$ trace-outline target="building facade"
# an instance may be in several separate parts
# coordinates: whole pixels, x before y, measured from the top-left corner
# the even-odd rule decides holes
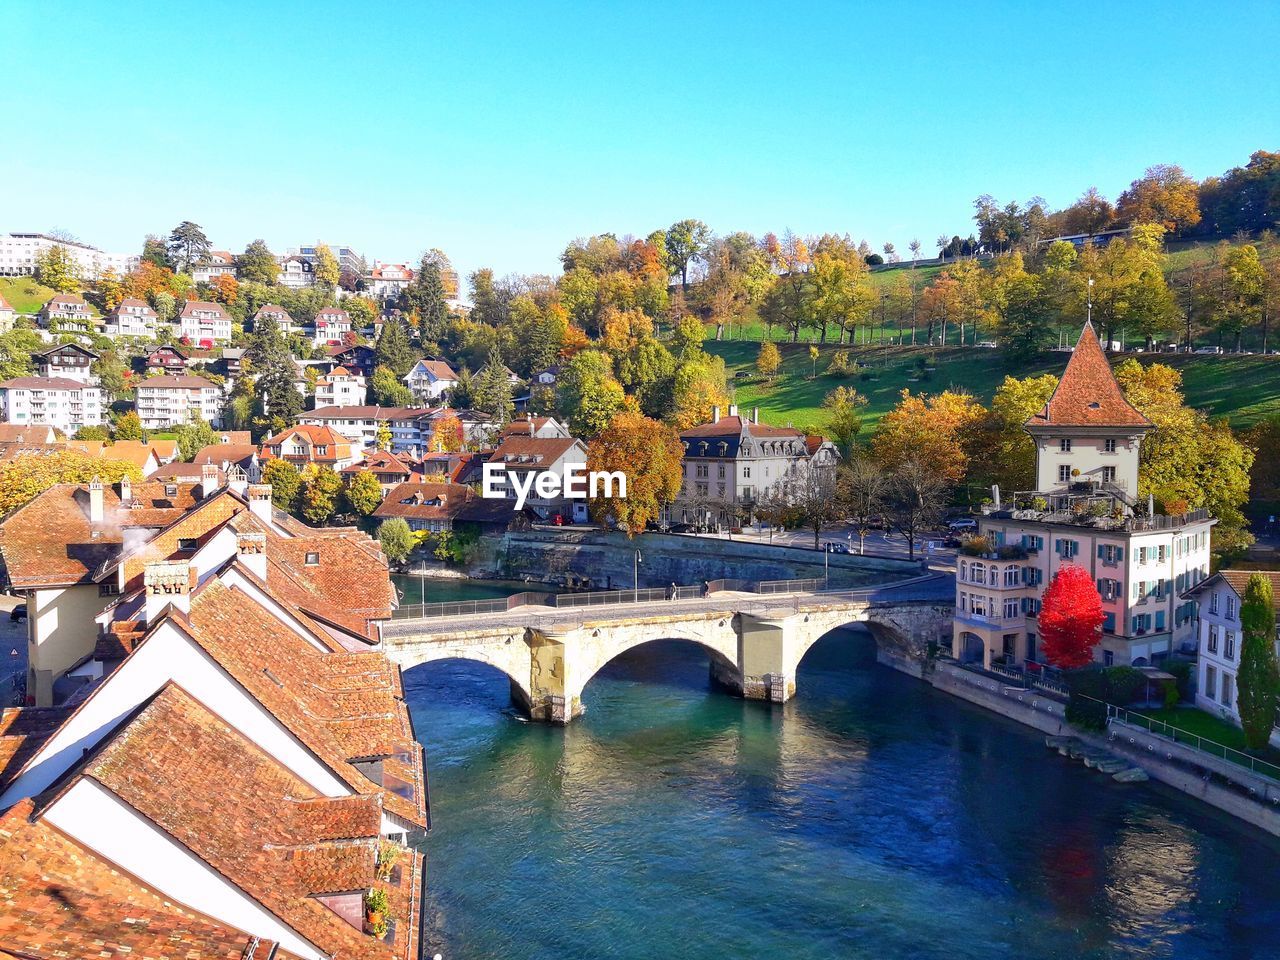
[[[957,591],[953,654],[959,659],[983,664],[1041,662],[1038,616],[1043,592],[1062,567],[1073,565],[1088,570],[1102,600],[1104,622],[1095,657],[1106,664],[1150,665],[1180,650],[1195,650],[1194,603],[1182,595],[1208,577],[1212,520],[1204,511],[1162,516],[1135,497],[1141,441],[1153,425],[1124,398],[1091,325],[1087,323],[1057,388],[1046,406],[1024,425],[1035,442],[1037,490],[1003,495],[978,521],[978,536],[963,546],[957,559]]]
[[[456,372],[445,361],[429,358],[419,360],[403,380],[418,402],[426,404],[438,400],[457,385],[458,379]]]
[[[78,277],[83,280],[95,280],[110,272],[122,276],[136,269],[141,259],[136,255],[107,253],[92,246],[74,240],[60,239],[37,233],[11,233],[0,237],[0,276],[31,276],[35,274],[40,257],[56,246],[64,248],[76,265]]]
[[[89,304],[78,294],[63,293],[54,296],[42,306],[39,316],[43,326],[52,333],[80,333],[85,334],[94,332],[99,321]]]
[[[367,393],[365,378],[361,374],[351,372],[340,366],[330,373],[317,379],[315,387],[315,401],[317,408],[334,407],[359,407],[365,404]]]
[[[100,426],[105,422],[102,390],[95,385],[79,380],[62,377],[20,377],[0,383],[0,416],[7,423],[25,426],[35,424],[53,426],[70,436],[83,427]]]
[[[217,385],[201,377],[187,375],[163,376],[149,378],[138,383],[135,390],[135,407],[145,429],[159,429],[187,424],[194,419],[205,421],[216,427],[221,423],[223,392]]]
[[[1243,638],[1241,611],[1249,579],[1256,573],[1269,580],[1274,594],[1280,591],[1280,572],[1225,569],[1206,579],[1185,595],[1195,603],[1198,653],[1195,702],[1199,708],[1240,725],[1237,698],[1237,678],[1240,667]],[[1280,638],[1275,646],[1280,654]]]
[[[312,329],[312,336],[313,344],[317,346],[328,346],[341,345],[345,337],[352,332],[352,323],[349,314],[344,310],[338,307],[326,307],[318,312],[315,318]]]
[[[225,276],[236,277],[235,256],[227,251],[211,250],[203,261],[192,265],[191,276],[196,283],[211,283],[220,277]]]
[[[232,334],[232,320],[221,304],[204,301],[189,300],[184,305],[179,318],[178,333],[181,338],[195,345],[211,345],[230,341]]]

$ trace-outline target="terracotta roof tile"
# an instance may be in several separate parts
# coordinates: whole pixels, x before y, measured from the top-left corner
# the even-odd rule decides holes
[[[1027,421],[1027,426],[1118,426],[1151,427],[1150,421],[1128,402],[1118,384],[1091,324],[1087,321],[1057,387],[1044,408]]]

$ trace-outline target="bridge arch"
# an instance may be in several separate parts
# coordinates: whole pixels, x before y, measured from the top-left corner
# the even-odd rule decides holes
[[[441,642],[422,642],[396,648],[394,660],[406,671],[430,663],[448,661],[465,661],[488,665],[506,675],[511,684],[512,698],[527,710],[532,700],[531,679],[531,656],[522,631],[515,631],[502,638],[491,637],[484,643],[468,642],[466,638]]]

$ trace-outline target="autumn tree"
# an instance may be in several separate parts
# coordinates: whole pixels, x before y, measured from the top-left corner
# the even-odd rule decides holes
[[[1200,222],[1199,185],[1177,165],[1162,164],[1147,168],[1143,177],[1132,182],[1129,188],[1120,195],[1116,207],[1116,219],[1130,223],[1159,223],[1170,233],[1179,234]]]
[[[772,379],[777,373],[781,365],[781,355],[776,345],[766,340],[761,345],[755,364],[757,372],[765,378]]]
[[[449,411],[438,417],[433,423],[431,436],[428,447],[428,451],[434,453],[453,453],[461,450],[464,442],[464,432],[462,423],[456,413]]]
[[[673,382],[673,409],[672,418],[676,427],[682,430],[710,420],[715,407],[727,408],[730,400],[724,361],[722,357],[712,356],[701,351],[683,356],[676,369]]]
[[[192,266],[206,261],[211,248],[210,242],[199,225],[189,221],[183,221],[171,231],[168,241],[169,260],[179,269],[186,273],[190,272]]]
[[[928,464],[940,479],[952,486],[965,479],[970,460],[969,450],[977,425],[985,412],[970,395],[948,390],[933,396],[903,390],[899,404],[882,417],[872,441],[872,451],[879,462],[892,469],[909,460],[917,460]]]
[[[662,509],[680,494],[683,476],[683,449],[678,435],[673,428],[631,409],[622,409],[614,415],[604,430],[591,440],[588,449],[588,467],[590,471],[621,472],[627,477],[626,496],[598,497],[590,502],[590,513],[599,523],[610,517],[631,536],[644,530],[648,522],[660,516]]]
[[[1239,669],[1237,675],[1237,708],[1247,744],[1251,750],[1262,750],[1268,745],[1271,732],[1275,725],[1280,689],[1280,673],[1275,652],[1276,630],[1276,616],[1271,580],[1265,574],[1253,573],[1248,580],[1240,610],[1242,637]]]
[[[36,257],[35,272],[36,279],[43,285],[59,292],[72,292],[80,289],[80,281],[77,264],[67,248],[60,244],[55,244],[40,252]]]
[[[337,509],[339,498],[342,492],[342,482],[340,476],[332,469],[311,464],[306,467],[301,476],[302,482],[297,501],[297,508],[302,518],[315,525],[323,524],[332,518]]]
[[[133,482],[141,482],[142,474],[138,467],[127,461],[89,455],[76,450],[65,450],[49,454],[22,454],[0,461],[0,516],[26,504],[51,487],[63,483],[87,483],[96,477],[104,484],[115,484],[126,476]]]
[[[891,478],[887,471],[868,454],[852,455],[840,466],[837,476],[836,495],[842,515],[852,525],[859,535],[859,554],[864,553],[866,535],[881,523],[888,505],[891,483]]]
[[[1061,669],[1075,669],[1086,666],[1093,661],[1093,649],[1101,639],[1101,629],[1104,618],[1101,599],[1093,579],[1084,568],[1067,563],[1059,569],[1043,594],[1038,620],[1042,641],[1042,650],[1048,662]]]
[[[314,248],[313,274],[316,283],[331,291],[337,287],[340,277],[341,269],[337,258],[327,244],[319,243]]]
[[[362,471],[354,475],[344,492],[344,498],[351,512],[361,516],[367,516],[373,513],[381,503],[383,498],[382,488],[375,474],[369,471]]]
[[[1007,375],[996,391],[990,407],[976,426],[977,441],[974,445],[974,462],[971,469],[983,485],[997,484],[1005,491],[1031,490],[1035,485],[1036,444],[1025,429],[1026,422],[1044,407],[1057,387],[1058,378],[1050,373],[1035,377],[1017,378]]]
[[[910,558],[914,559],[914,552],[920,532],[938,522],[949,493],[950,485],[946,479],[924,455],[916,453],[897,459],[889,473],[885,499],[888,517],[898,531],[907,539]]]
[[[141,419],[135,410],[129,410],[119,416],[115,422],[113,433],[113,438],[117,440],[130,440],[145,441],[146,433],[143,427]]]

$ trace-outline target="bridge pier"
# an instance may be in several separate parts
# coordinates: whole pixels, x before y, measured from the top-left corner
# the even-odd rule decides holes
[[[565,724],[583,713],[580,693],[587,677],[580,683],[575,683],[572,674],[576,659],[568,649],[577,630],[560,626],[551,626],[543,628],[531,628],[526,639],[530,649],[530,695],[527,709],[531,720]]]
[[[763,617],[741,612],[738,617],[740,693],[746,699],[785,702],[796,694],[795,674],[798,661],[795,625],[790,617]]]

